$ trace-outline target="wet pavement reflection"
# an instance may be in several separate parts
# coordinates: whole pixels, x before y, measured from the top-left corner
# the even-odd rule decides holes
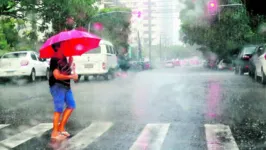
[[[73,85],[74,96],[77,100],[77,108],[74,112],[67,126],[68,131],[74,136],[78,134],[95,122],[111,122],[112,126],[104,133],[94,141],[88,145],[86,149],[130,149],[134,144],[138,145],[138,138],[141,142],[142,146],[151,147],[152,140],[160,139],[164,139],[162,143],[158,147],[171,150],[180,149],[203,149],[207,149],[207,145],[204,124],[223,124],[230,128],[240,150],[253,149],[266,149],[266,87],[254,81],[247,75],[241,76],[235,75],[229,71],[216,71],[205,69],[201,67],[181,67],[183,68],[161,69],[136,73],[131,73],[126,77],[116,79],[112,81],[96,81],[82,82]],[[39,81],[36,83],[12,83],[0,84],[0,124],[11,124],[8,127],[0,130],[0,141],[24,131],[41,123],[50,123],[52,119],[52,102],[46,81]],[[37,139],[34,138],[18,146],[14,149],[54,149],[50,146],[58,146],[57,143],[49,145],[49,141],[50,131],[44,133]]]

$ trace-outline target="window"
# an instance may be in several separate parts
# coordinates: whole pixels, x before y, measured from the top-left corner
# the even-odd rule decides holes
[[[26,57],[27,53],[8,53],[10,54],[6,54],[2,57],[5,58],[19,58]]]
[[[101,47],[100,46],[87,52],[85,53],[88,54],[96,54],[101,53]]]
[[[46,60],[41,58],[40,57],[39,53],[35,53],[35,55],[36,55],[38,60],[41,61]]]
[[[110,46],[106,45],[107,49],[107,53],[111,53]]]
[[[37,58],[35,54],[33,53],[31,53],[31,56],[32,60],[37,60]]]
[[[110,46],[110,53],[113,54],[114,54],[113,48],[114,47]]]
[[[244,49],[244,53],[247,54],[253,54],[256,48],[257,47],[245,47]]]
[[[263,46],[259,46],[261,47],[258,47],[257,52],[258,56],[262,55],[263,54],[265,50]]]

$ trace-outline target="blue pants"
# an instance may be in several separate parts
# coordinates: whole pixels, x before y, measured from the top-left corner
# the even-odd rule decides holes
[[[53,98],[54,104],[54,111],[62,113],[64,109],[65,103],[66,105],[66,107],[71,109],[75,109],[76,107],[75,101],[71,89],[69,89],[60,84],[56,83],[56,84],[51,87],[50,86],[50,91]]]

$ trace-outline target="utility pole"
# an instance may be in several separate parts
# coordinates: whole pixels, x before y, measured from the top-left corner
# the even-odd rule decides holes
[[[148,30],[149,34],[149,59],[151,63],[151,40],[152,36],[151,35],[151,0],[148,0],[148,28],[149,32]]]
[[[161,44],[163,43],[161,43],[162,37],[160,33],[160,61],[162,61],[162,53],[161,48],[162,48]]]
[[[142,50],[140,37],[139,33],[139,29],[138,32],[138,44],[139,56],[140,62],[142,59]]]

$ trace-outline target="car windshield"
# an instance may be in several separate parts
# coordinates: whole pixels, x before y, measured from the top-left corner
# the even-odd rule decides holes
[[[254,53],[254,52],[256,48],[257,47],[245,47],[244,50],[245,55],[246,54],[250,54]]]
[[[26,53],[10,53],[9,54],[5,54],[5,55],[1,57],[3,58],[21,58],[26,56],[28,54]]]

